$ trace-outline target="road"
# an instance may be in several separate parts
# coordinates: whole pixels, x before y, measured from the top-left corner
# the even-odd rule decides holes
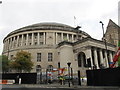
[[[43,85],[38,84],[36,85],[4,85],[2,86],[2,90],[120,90],[120,87],[116,87],[108,86],[110,87],[106,86],[98,86],[100,87],[96,86],[74,86],[68,87],[68,85],[61,85],[57,84]]]

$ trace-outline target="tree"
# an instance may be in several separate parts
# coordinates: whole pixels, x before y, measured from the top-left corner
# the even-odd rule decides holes
[[[11,64],[11,67],[19,72],[24,72],[22,71],[26,72],[30,72],[31,71],[33,66],[33,62],[31,60],[31,54],[29,52],[23,51],[19,51],[21,52],[17,52],[15,58],[14,56],[14,60]]]
[[[9,66],[10,61],[9,61],[7,56],[3,55],[0,55],[0,60],[1,64],[0,62],[1,65],[0,66],[2,66],[2,72],[5,73],[9,71],[10,64]]]
[[[118,67],[120,67],[120,57],[119,55],[118,62]]]
[[[118,67],[120,67],[120,55],[118,58]],[[120,39],[118,42],[118,47],[120,47]]]

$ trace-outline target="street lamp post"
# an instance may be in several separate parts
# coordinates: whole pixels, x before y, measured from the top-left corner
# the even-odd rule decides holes
[[[42,70],[40,73],[40,84],[42,81]]]
[[[103,35],[103,39],[104,37],[104,25],[102,21],[98,22],[102,24]]]
[[[107,59],[108,59],[107,46],[107,45],[104,33],[104,25],[102,21],[98,22],[102,24],[103,35],[103,39],[105,44],[105,48],[107,55]]]
[[[102,21],[99,22],[102,24],[103,35],[103,39],[105,43],[106,53],[107,51],[107,45],[104,33],[104,25]]]
[[[71,66],[71,79],[72,85],[74,85],[73,80],[73,70]]]
[[[71,63],[69,62],[67,63],[68,67],[68,73],[69,77],[68,82],[69,88],[70,86],[70,67]]]
[[[46,84],[48,84],[48,69],[46,69]]]

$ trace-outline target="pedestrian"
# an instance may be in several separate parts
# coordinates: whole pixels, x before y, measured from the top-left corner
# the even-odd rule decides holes
[[[21,78],[19,78],[19,84],[21,84]]]
[[[17,75],[15,82],[17,85],[19,82],[19,75]]]
[[[62,85],[62,77],[60,76],[59,80],[61,85]]]

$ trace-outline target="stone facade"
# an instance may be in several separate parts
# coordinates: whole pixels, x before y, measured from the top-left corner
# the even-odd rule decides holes
[[[120,40],[120,27],[116,24],[110,19],[105,33],[105,37],[107,42],[112,44],[116,45],[116,52],[118,48],[118,43]]]
[[[107,53],[106,50],[104,43],[104,42],[94,39],[90,37],[86,37],[88,38],[85,38],[76,42],[72,43],[70,43],[65,41],[58,44],[58,49],[60,53],[60,57],[59,59],[61,63],[61,65],[67,67],[67,62],[71,62],[72,66],[73,67],[75,71],[74,73],[77,73],[78,70],[82,71],[81,72],[81,76],[86,76],[85,70],[86,71],[88,69],[94,69],[109,68],[110,64],[109,66],[109,63],[114,61],[112,61],[114,55],[115,47],[114,45],[110,44],[107,43]],[[88,68],[88,63],[90,66],[90,68]],[[91,61],[88,61],[89,60]]]
[[[93,39],[90,35],[83,31],[78,28],[75,28],[64,24],[54,23],[38,23],[40,24],[36,24],[24,27],[14,31],[9,34],[4,38],[3,42],[4,44],[3,55],[7,55],[10,60],[13,58],[18,51],[22,50],[30,52],[32,56],[32,61],[34,62],[34,66],[32,71],[30,72],[34,72],[45,71],[45,69],[49,69],[50,70],[58,68],[66,68],[68,67],[67,63],[70,62],[73,70],[74,75],[77,75],[78,70],[80,70],[82,78],[84,76],[86,76],[86,73],[85,73],[87,69],[92,69],[109,68],[109,62],[112,62],[112,60],[115,50],[115,46],[111,44],[107,43],[107,46],[108,50],[106,53],[104,42],[99,40]]]

